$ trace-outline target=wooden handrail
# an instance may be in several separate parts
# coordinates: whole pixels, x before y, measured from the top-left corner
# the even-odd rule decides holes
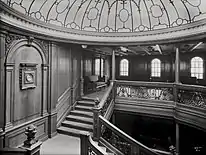
[[[107,99],[113,88],[113,83],[111,83],[107,91],[103,96],[103,97],[100,102],[99,105],[98,109],[99,107],[100,109],[103,108],[104,105],[106,100],[107,100]]]
[[[145,86],[149,87],[147,86],[156,87],[164,87],[168,88],[173,87],[174,83],[170,83],[160,82],[152,82],[138,81],[129,81],[117,80],[116,83],[119,84],[127,85],[138,86]]]
[[[197,85],[193,85],[178,83],[174,83],[158,82],[154,82],[138,81],[129,81],[117,80],[116,83],[119,84],[128,85],[137,86],[156,87],[163,87],[167,88],[175,86],[179,89],[183,89],[197,91],[206,91],[206,87],[204,86]]]
[[[127,134],[118,128],[103,117],[101,116],[99,116],[100,122],[108,128],[114,132],[131,144],[136,145],[134,146],[140,147],[148,151],[149,151],[155,155],[161,155],[150,148],[137,141]]]

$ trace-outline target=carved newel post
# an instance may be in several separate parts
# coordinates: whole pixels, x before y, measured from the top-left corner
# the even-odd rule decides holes
[[[33,125],[29,125],[25,130],[25,135],[27,136],[27,140],[25,140],[23,146],[19,147],[26,150],[27,150],[27,154],[30,155],[40,155],[40,147],[42,143],[43,142],[38,141],[35,137],[35,135],[37,132],[37,130],[35,126]]]
[[[99,140],[100,136],[100,128],[101,128],[100,126],[99,115],[101,115],[101,108],[99,106],[99,102],[100,104],[99,98],[96,98],[95,102],[94,100],[95,104],[95,105],[93,109],[93,139],[97,141]]]
[[[26,147],[30,147],[38,141],[38,140],[35,139],[35,135],[37,132],[37,130],[35,126],[33,125],[28,126],[25,130],[25,135],[27,136],[27,140],[24,141],[24,145],[22,146]]]

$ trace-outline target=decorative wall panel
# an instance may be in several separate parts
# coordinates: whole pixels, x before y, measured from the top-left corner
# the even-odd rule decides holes
[[[82,30],[86,31],[105,32],[139,32],[167,28],[184,25],[201,19],[206,18],[206,0],[157,0],[159,1],[151,0],[86,0],[41,0],[43,1],[35,0],[30,1],[26,0],[1,0],[11,7],[21,12],[38,20],[72,29]]]

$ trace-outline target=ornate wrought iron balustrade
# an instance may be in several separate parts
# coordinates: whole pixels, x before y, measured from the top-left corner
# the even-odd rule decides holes
[[[128,84],[117,84],[117,89],[116,87],[117,92],[117,96],[122,97],[134,98],[141,99],[149,99],[160,100],[173,101],[174,99],[173,91],[173,87],[171,84],[170,87],[162,85],[155,85],[149,84],[145,85],[145,83],[142,83],[142,86],[141,84],[135,85],[131,83],[126,83]]]
[[[108,142],[117,149],[121,152],[126,155],[159,155],[159,153],[157,153],[151,149],[138,142],[128,135],[112,124],[103,117],[101,116],[99,116],[99,117],[101,124],[101,130],[101,134],[102,138]]]
[[[204,88],[192,86],[193,87],[189,86],[183,87],[179,86],[178,91],[177,98],[177,102],[183,104],[192,106],[206,109],[206,89]]]

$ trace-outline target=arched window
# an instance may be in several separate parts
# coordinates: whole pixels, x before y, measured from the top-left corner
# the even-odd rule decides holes
[[[101,72],[100,76],[103,77],[104,75],[104,59],[101,58],[100,61],[101,59]]]
[[[120,62],[120,76],[128,76],[129,74],[129,61],[126,59],[122,59]]]
[[[95,75],[98,75],[99,77],[100,73],[100,59],[98,58],[99,59],[95,59]]]
[[[152,60],[151,63],[151,76],[154,77],[160,77],[161,75],[161,61],[158,59],[156,58]]]
[[[203,79],[203,73],[204,69],[203,64],[203,59],[200,57],[193,57],[191,60],[191,77],[196,77],[198,79]]]

